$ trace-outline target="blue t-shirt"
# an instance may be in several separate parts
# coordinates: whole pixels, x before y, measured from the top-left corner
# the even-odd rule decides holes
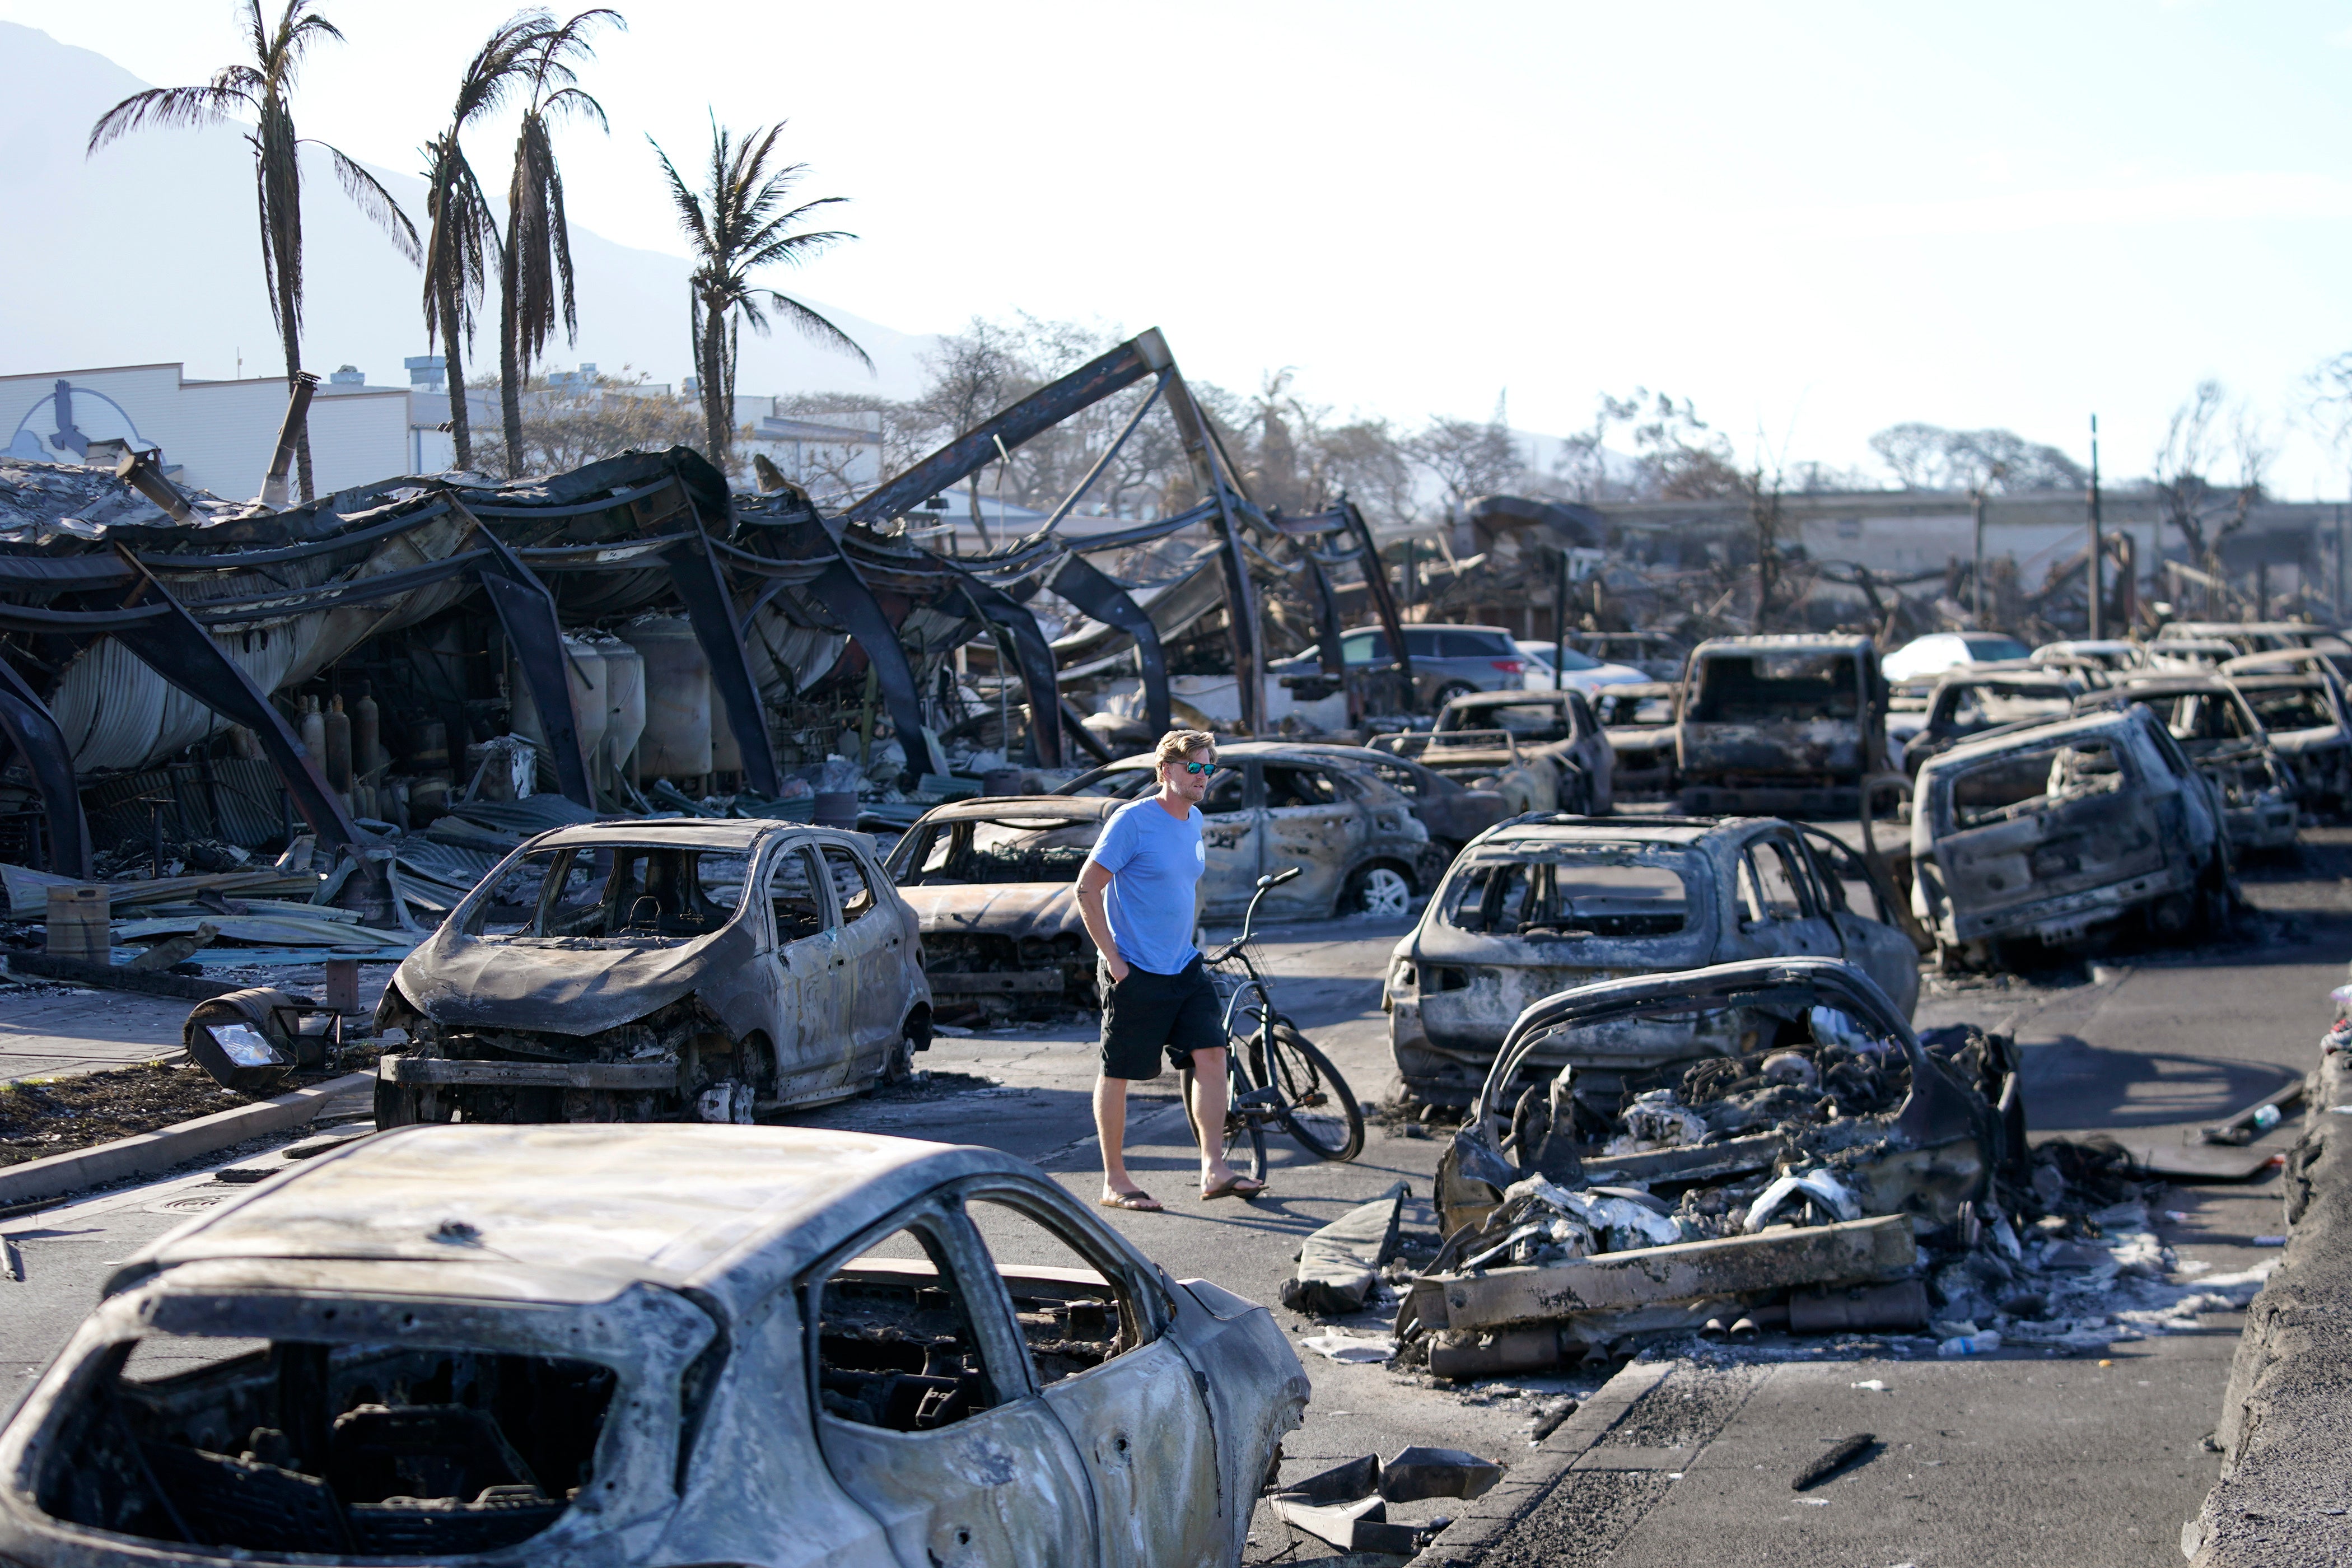
[[[1120,956],[1137,969],[1167,976],[1181,973],[1198,954],[1192,939],[1195,925],[1195,889],[1205,867],[1201,813],[1196,806],[1182,819],[1170,815],[1154,795],[1125,805],[1110,816],[1088,858],[1112,873],[1105,910]]]

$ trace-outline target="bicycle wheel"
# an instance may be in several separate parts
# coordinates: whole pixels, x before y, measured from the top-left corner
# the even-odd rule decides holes
[[[1266,1064],[1268,1079],[1279,1089],[1284,1103],[1282,1120],[1285,1129],[1309,1152],[1328,1161],[1350,1161],[1362,1151],[1365,1135],[1361,1108],[1348,1084],[1325,1055],[1294,1026],[1279,1018],[1275,1025],[1271,1063]]]
[[[1253,1115],[1239,1109],[1228,1109],[1221,1148],[1225,1163],[1255,1181],[1264,1181],[1265,1169],[1265,1145],[1262,1115]],[[1236,1048],[1228,1051],[1228,1101],[1254,1089],[1236,1040]],[[1179,1076],[1188,1121],[1196,1146],[1202,1142],[1199,1123],[1193,1110],[1192,1073],[1188,1068]]]

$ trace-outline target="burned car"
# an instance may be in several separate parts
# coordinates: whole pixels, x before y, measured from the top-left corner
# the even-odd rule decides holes
[[[887,858],[886,869],[919,918],[926,975],[940,1017],[1004,1014],[1043,1007],[1095,1006],[1095,946],[1084,925],[1076,899],[1076,880],[1107,819],[1126,803],[1115,797],[1043,795],[957,801],[931,809],[902,836]]]
[[[1439,1167],[1435,1193],[1446,1244],[1407,1296],[1398,1331],[1440,1375],[1538,1368],[1628,1337],[1825,1308],[1890,1326],[1925,1327],[1928,1298],[1918,1274],[1919,1243],[2001,1223],[1994,1178],[2021,1169],[2027,1148],[2017,1058],[2011,1041],[1963,1027],[1916,1036],[1901,1009],[1859,968],[1834,959],[1755,960],[1585,985],[1533,1003],[1515,1023]],[[1655,1026],[1695,1022],[1706,1047],[1662,1060],[1627,1044]]]
[[[2159,715],[2179,747],[2220,792],[2227,832],[2234,852],[2291,848],[2296,840],[2299,785],[2291,767],[2280,756],[2250,705],[2231,681],[2219,674],[2179,674],[2132,678],[2075,700],[2078,712],[2137,705]]]
[[[1793,634],[1712,639],[1694,649],[1685,676],[1675,735],[1681,809],[1688,815],[1736,812],[1799,816],[1850,815],[1858,808],[1862,782],[1884,767],[1888,691],[1873,641],[1864,636]]]
[[[1918,998],[1918,949],[1902,929],[1894,888],[1862,857],[1824,831],[1769,818],[1722,819],[1531,817],[1507,823],[1473,843],[1456,861],[1414,929],[1393,949],[1384,990],[1392,1057],[1410,1093],[1432,1104],[1466,1104],[1518,1016],[1539,998],[1599,981],[1754,958],[1809,955],[1853,960],[1907,1011]],[[1686,1023],[1626,1025],[1622,1044],[1644,1068],[1735,1042],[1695,1036]]]
[[[1572,691],[1480,694],[1455,698],[1441,711],[1431,732],[1391,733],[1375,737],[1371,744],[1383,752],[1412,760],[1470,787],[1496,792],[1513,813],[1567,811],[1606,816],[1612,807],[1614,755],[1584,693]]]
[[[408,1041],[378,1063],[378,1125],[429,1121],[749,1121],[756,1111],[844,1100],[911,1070],[911,1053],[929,1047],[932,1016],[915,913],[880,869],[867,837],[765,819],[590,822],[535,836],[494,868],[394,973],[376,1013],[379,1030],[404,1029]]]
[[[1468,786],[1417,763],[1367,747],[1325,742],[1297,742],[1286,744],[1285,751],[1298,756],[1330,758],[1365,770],[1405,796],[1415,816],[1420,819],[1448,862],[1473,837],[1514,813],[1499,793]]]
[[[92,1312],[0,1432],[0,1559],[25,1568],[215,1567],[225,1561],[467,1561],[487,1564],[1063,1563],[1239,1563],[1255,1499],[1308,1393],[1297,1357],[1266,1311],[1206,1281],[1176,1282],[1032,1165],[993,1151],[805,1128],[414,1127],[346,1143],[201,1215],[114,1268]]]
[[[1930,692],[1919,727],[1903,742],[1903,771],[1914,777],[1927,759],[1979,734],[2014,725],[2038,723],[2071,716],[2074,699],[2086,689],[2086,681],[2063,668],[2009,666],[1962,666],[1945,673]]]
[[[1672,798],[1675,793],[1675,729],[1681,688],[1675,682],[1652,682],[1612,687],[1594,695],[1593,706],[1612,752],[1612,800]]]
[[[2352,812],[2352,710],[2343,684],[2325,654],[2311,649],[2261,654],[2230,660],[2221,668],[2252,710],[2299,787],[2299,804],[2310,811]]]
[[[1220,745],[1218,771],[1202,805],[1206,869],[1198,892],[1204,917],[1240,916],[1247,907],[1260,876],[1296,865],[1306,869],[1267,899],[1264,912],[1270,918],[1324,918],[1341,913],[1404,915],[1413,898],[1433,885],[1450,858],[1396,787],[1365,766],[1334,753],[1341,748],[1289,747],[1267,742]],[[1158,788],[1154,760],[1146,754],[1092,770],[1062,786],[1057,794],[1128,801],[1142,797]]]
[[[2178,936],[2226,920],[2233,896],[2229,846],[2218,790],[2192,763],[2159,718],[2145,706],[2127,707],[1967,742],[1926,763],[1916,785],[1911,828],[1914,910],[1950,963],[1968,954],[1988,959],[1994,940],[2031,938],[2049,943],[2070,942],[2126,918],[2144,922],[2156,935]]]
[[[1572,689],[1567,690],[1464,696],[1448,702],[1433,722],[1433,733],[1441,737],[1459,731],[1502,731],[1520,750],[1549,759],[1559,773],[1555,803],[1549,807],[1531,805],[1527,809],[1557,809],[1605,816],[1612,809],[1614,753],[1587,693]]]

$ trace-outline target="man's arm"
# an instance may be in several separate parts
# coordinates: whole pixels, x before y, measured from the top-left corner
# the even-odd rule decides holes
[[[1105,962],[1115,983],[1125,980],[1129,967],[1118,950],[1108,921],[1104,897],[1113,874],[1099,862],[1089,858],[1083,865],[1076,885],[1076,895],[1083,923]]]

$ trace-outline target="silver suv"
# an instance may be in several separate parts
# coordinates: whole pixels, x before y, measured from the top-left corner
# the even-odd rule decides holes
[[[1521,690],[1528,661],[1507,629],[1496,626],[1414,624],[1404,627],[1405,650],[1412,667],[1414,709],[1437,710],[1454,698],[1475,691]],[[1364,627],[1342,634],[1342,660],[1350,671],[1393,668],[1392,656],[1385,631],[1378,627]],[[1320,676],[1319,647],[1270,665],[1268,673],[1295,680]]]

